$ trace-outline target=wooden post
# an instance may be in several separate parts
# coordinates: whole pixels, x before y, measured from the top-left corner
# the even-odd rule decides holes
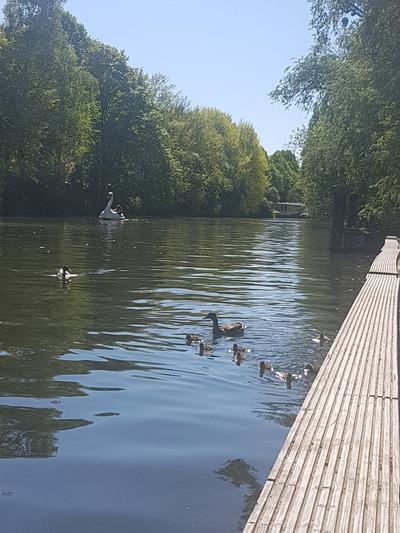
[[[330,243],[330,249],[334,251],[338,251],[342,249],[343,243],[344,224],[346,211],[346,190],[345,186],[339,185],[335,185],[333,193],[333,204],[332,219]]]

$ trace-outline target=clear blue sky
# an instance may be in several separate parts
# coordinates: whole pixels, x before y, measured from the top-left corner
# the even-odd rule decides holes
[[[268,94],[282,77],[285,68],[292,63],[293,59],[305,54],[311,44],[312,36],[309,26],[310,13],[307,0],[105,0],[67,0],[66,7],[86,28],[91,36],[125,51],[129,57],[132,65],[142,67],[148,73],[160,72],[167,75],[180,91],[184,93],[194,105],[215,107],[230,114],[235,121],[242,119],[252,123],[269,154],[283,147],[288,140],[292,131],[306,121],[305,114],[294,108],[286,110],[280,105],[270,101]],[[4,7],[5,1],[0,0],[0,7]]]

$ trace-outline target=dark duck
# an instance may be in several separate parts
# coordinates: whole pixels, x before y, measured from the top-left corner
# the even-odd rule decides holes
[[[230,336],[234,336],[239,335],[244,333],[246,326],[241,322],[227,324],[220,326],[218,322],[218,319],[215,313],[209,313],[204,319],[211,319],[213,323],[213,337]]]

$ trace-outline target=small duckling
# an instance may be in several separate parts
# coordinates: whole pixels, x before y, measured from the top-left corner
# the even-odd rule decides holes
[[[291,386],[292,382],[296,380],[297,378],[298,377],[289,372],[288,373],[284,372],[276,372],[275,375],[282,381],[286,383],[288,389],[291,389]]]
[[[304,367],[304,373],[306,376],[309,375],[314,375],[314,376],[318,373],[319,369],[320,368],[316,367],[310,363],[306,363]]]
[[[246,360],[246,357],[244,352],[238,351],[234,354],[234,360],[237,366],[240,366],[242,362]]]
[[[267,362],[263,361],[261,361],[259,365],[259,369],[260,377],[263,377],[264,374],[269,371],[272,371],[273,368],[271,364]]]
[[[233,352],[235,356],[238,352],[239,353],[245,354],[247,350],[244,347],[240,346],[236,343],[234,343],[233,346]]]
[[[329,340],[329,337],[325,336],[321,331],[318,336],[318,337],[311,339],[314,341],[312,342],[318,343],[322,345],[324,344],[324,342]]]
[[[205,354],[209,354],[213,352],[214,348],[211,344],[205,344],[202,342],[200,342],[199,347],[199,355],[202,356]]]
[[[69,279],[71,276],[71,272],[68,266],[64,266],[60,268],[59,269],[57,275],[60,279],[65,280]]]
[[[196,344],[200,342],[201,342],[202,338],[198,335],[191,334],[187,334],[186,337],[186,344],[189,345]]]

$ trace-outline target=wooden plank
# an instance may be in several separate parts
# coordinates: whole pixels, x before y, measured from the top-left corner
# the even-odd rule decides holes
[[[395,237],[387,237],[384,245],[380,254],[376,258],[372,264],[370,269],[370,273],[387,274],[398,275],[398,262],[400,249],[398,239]]]
[[[397,265],[399,244],[396,238],[389,238],[370,270],[378,266],[385,274],[375,271],[369,275],[344,322],[307,396],[266,483],[254,510],[245,527],[245,533],[325,531],[331,533],[353,532],[398,533],[400,508],[399,495],[400,460],[398,388],[398,305],[399,279],[393,272],[393,265]]]
[[[355,358],[347,357],[348,364],[345,373],[348,376],[342,399],[331,396],[330,400],[333,404],[333,411],[328,424],[331,431],[325,434],[321,445],[326,454],[321,454],[316,474],[313,480],[314,487],[312,492],[307,495],[307,501],[302,512],[302,519],[299,531],[306,531],[311,518],[315,527],[317,522],[321,528],[331,490],[330,484],[330,480],[334,478],[337,467],[334,445],[337,446],[337,454],[343,443],[344,430],[346,421],[349,417],[351,421],[355,422],[356,410],[350,410],[350,403],[354,392],[351,387],[356,383],[359,389],[361,386],[361,381],[357,377],[364,370],[359,366],[362,361],[359,357],[358,362]],[[366,341],[359,336],[358,340],[360,344]],[[311,510],[316,507],[313,518],[312,517]],[[351,439],[346,443],[346,447],[351,445]],[[338,423],[343,419],[343,424]]]
[[[305,439],[312,439],[316,428],[320,422],[315,416],[314,408],[318,403],[320,407],[324,405],[323,401],[329,396],[329,392],[334,386],[331,378],[328,376],[321,387],[317,386],[319,382],[323,381],[325,367],[329,362],[330,357],[329,353],[305,401],[299,418],[295,423],[287,439],[284,447],[276,463],[276,468],[272,470],[269,479],[274,480],[274,484],[269,484],[269,491],[273,490],[272,498],[268,502],[268,507],[264,512],[262,520],[263,526],[267,526],[274,517],[272,513],[279,514],[282,518],[282,512],[278,507],[279,500],[281,499],[281,493],[285,487],[285,483],[279,480],[288,478],[293,465],[296,461],[300,461],[297,456],[302,450],[308,449],[305,445]],[[350,315],[343,324],[342,328],[346,330],[351,327],[356,318]],[[330,353],[333,351],[336,344],[340,347],[345,337],[339,337],[334,341]],[[357,298],[354,306],[362,308],[363,292]],[[307,413],[311,416],[307,423],[300,424],[302,414]],[[339,349],[335,357],[339,372],[340,366],[340,359],[338,355],[340,351]],[[265,493],[261,495],[260,500],[266,496]],[[322,407],[322,413],[327,412]],[[260,510],[260,504],[255,508]],[[252,523],[252,516],[248,522]],[[375,284],[375,279],[370,281]],[[331,360],[331,365],[335,365]],[[340,370],[344,373],[344,369]]]
[[[348,497],[351,501],[353,484],[349,478],[349,456],[354,449],[352,445],[354,437],[354,428],[356,417],[364,416],[364,413],[359,413],[360,401],[365,395],[365,372],[372,363],[367,357],[362,357],[366,346],[370,345],[374,332],[369,329],[363,327],[363,320],[371,320],[373,307],[370,305],[365,307],[368,314],[361,315],[358,325],[358,335],[362,334],[363,342],[359,344],[353,365],[363,363],[356,383],[342,402],[341,409],[342,416],[336,420],[336,430],[335,439],[328,443],[330,447],[330,453],[331,471],[327,473],[325,484],[330,487],[329,496],[326,506],[326,517],[324,529],[334,531],[337,523],[338,517],[343,509],[342,501],[346,493],[350,490]],[[378,296],[376,286],[371,289],[372,301],[377,301]],[[355,376],[351,376],[351,381],[355,381]],[[353,341],[356,334],[352,331]],[[343,521],[347,517],[342,517]]]

